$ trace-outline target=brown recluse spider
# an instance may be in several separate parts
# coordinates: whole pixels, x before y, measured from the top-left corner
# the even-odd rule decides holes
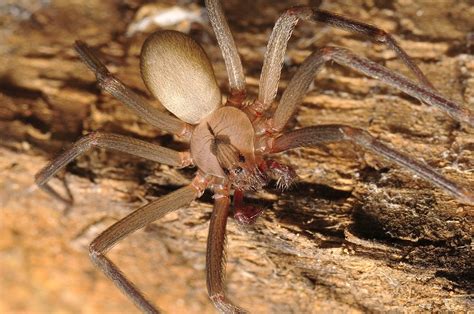
[[[376,27],[316,8],[304,6],[290,8],[279,17],[272,31],[263,62],[258,97],[254,100],[247,99],[242,65],[219,0],[206,0],[207,11],[225,61],[230,87],[228,99],[224,105],[209,59],[201,46],[187,35],[173,31],[158,31],[147,37],[141,52],[141,73],[147,88],[173,115],[159,111],[113,76],[85,43],[77,40],[75,47],[81,59],[95,74],[100,87],[114,96],[145,121],[154,126],[190,141],[190,151],[180,152],[122,135],[94,132],[83,137],[40,171],[36,177],[37,184],[59,197],[47,184],[48,180],[73,159],[94,147],[113,149],[168,165],[180,167],[195,165],[198,169],[195,177],[190,184],[137,209],[101,233],[90,245],[90,256],[94,264],[101,270],[144,312],[157,313],[157,309],[105,254],[113,245],[130,234],[171,212],[189,204],[209,189],[213,192],[214,206],[210,222],[206,258],[207,287],[209,296],[217,309],[224,313],[245,311],[228,300],[224,292],[225,256],[224,252],[226,223],[229,213],[231,189],[234,191],[234,218],[241,224],[252,224],[262,211],[254,207],[242,204],[244,191],[263,189],[270,180],[276,180],[279,187],[286,188],[297,178],[291,167],[268,158],[268,156],[301,146],[313,146],[329,142],[348,141],[383,157],[421,177],[450,194],[460,202],[474,205],[474,193],[446,178],[434,169],[384,144],[362,129],[340,124],[310,126],[287,132],[282,131],[319,71],[329,60],[376,79],[445,112],[455,120],[474,126],[474,113],[441,95],[391,35]],[[287,43],[299,19],[319,22],[363,35],[376,42],[385,44],[393,50],[414,75],[418,83],[367,59],[356,55],[347,49],[327,46],[315,50],[301,65],[289,83],[274,111],[272,105],[275,100]]]

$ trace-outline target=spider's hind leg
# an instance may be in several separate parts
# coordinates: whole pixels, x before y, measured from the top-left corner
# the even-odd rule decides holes
[[[224,15],[223,9],[219,0],[206,0],[205,3],[208,13],[210,21],[217,39],[220,49],[222,53],[227,71],[229,81],[230,95],[228,100],[229,104],[235,104],[239,106],[241,105],[246,96],[245,83],[245,77],[241,61],[236,47],[235,42]]]
[[[144,98],[128,87],[116,77],[110,73],[106,66],[102,63],[90,47],[85,43],[81,41],[76,41],[74,47],[80,58],[95,75],[101,89],[105,90],[121,102],[139,117],[149,124],[162,130],[184,137],[190,137],[191,133],[191,126],[184,122],[172,116],[157,109]]]
[[[57,192],[54,188],[49,185],[48,181],[70,162],[74,159],[95,147],[97,147],[119,151],[150,160],[161,163],[174,166],[183,167],[190,165],[192,162],[189,152],[179,152],[158,145],[133,138],[116,134],[97,132],[92,132],[80,139],[54,159],[37,173],[34,180],[39,187],[68,206],[72,206],[73,198],[65,183],[66,197]]]
[[[90,257],[93,263],[128,297],[145,313],[160,313],[145,296],[121,271],[107,256],[107,252],[118,242],[132,233],[139,229],[171,212],[189,204],[203,191],[192,183],[141,207],[137,209],[105,230],[90,244],[89,251]]]

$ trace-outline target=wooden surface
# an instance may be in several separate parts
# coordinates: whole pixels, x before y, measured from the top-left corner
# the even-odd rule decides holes
[[[139,76],[138,53],[147,33],[157,29],[156,25],[130,35],[132,24],[142,21],[145,13],[161,12],[177,6],[193,14],[200,10],[198,3],[164,1],[156,5],[137,0],[119,1],[12,1],[0,6],[0,217],[0,313],[135,313],[139,311],[89,262],[87,246],[99,232],[140,205],[188,183],[195,169],[178,170],[117,153],[93,150],[67,167],[64,177],[77,202],[67,214],[62,205],[34,187],[34,174],[64,147],[91,130],[101,130],[133,136],[183,151],[187,144],[144,124],[113,98],[97,89],[93,75],[81,64],[72,49],[73,40],[82,39],[98,49],[111,70],[136,91],[147,94]],[[335,144],[315,149],[302,149],[280,155],[280,160],[294,164],[301,179],[293,189],[282,193],[270,187],[268,191],[249,195],[249,200],[267,209],[254,226],[241,228],[230,218],[228,226],[227,291],[234,301],[255,313],[466,311],[473,307],[473,207],[460,204],[440,190],[373,155],[347,144]],[[432,165],[464,186],[474,186],[474,130],[376,81],[334,65],[321,72],[290,127],[329,123],[346,123],[369,130],[377,138]],[[443,94],[474,109],[474,10],[470,0],[398,0],[389,2],[373,0],[323,1],[320,7],[378,25],[393,34]],[[166,313],[214,313],[205,293],[205,247],[212,200],[207,192],[202,199],[135,233],[114,248],[108,256]],[[244,63],[250,95],[255,96],[266,41],[275,20],[286,7],[298,4],[318,5],[320,1],[231,1],[224,5]],[[292,39],[281,84],[283,90],[296,68],[314,47],[329,44],[343,46],[407,74],[392,52],[355,35],[310,23],[300,23]],[[225,68],[206,20],[199,24],[183,21],[171,28],[187,31],[202,44],[210,56],[222,89],[226,88]]]

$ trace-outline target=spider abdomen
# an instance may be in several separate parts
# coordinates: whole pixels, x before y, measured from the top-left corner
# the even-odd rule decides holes
[[[191,124],[196,124],[221,105],[221,93],[217,84],[212,66],[207,55],[199,44],[186,34],[174,31],[156,31],[146,40],[141,51],[141,68],[142,76],[147,87],[150,91],[167,109],[181,120]]]

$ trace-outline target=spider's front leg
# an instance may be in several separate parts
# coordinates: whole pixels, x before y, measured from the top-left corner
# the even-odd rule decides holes
[[[436,91],[419,84],[413,82],[407,78],[381,65],[366,58],[357,56],[347,49],[336,47],[325,47],[317,50],[306,58],[290,81],[273,116],[268,130],[276,133],[281,131],[295,111],[297,106],[301,103],[308,88],[316,75],[328,61],[333,61],[361,73],[379,80],[390,86],[398,89],[413,97],[418,99],[426,104],[434,106],[445,112],[457,121],[461,121],[474,126],[474,113],[467,108],[445,98]]]
[[[324,63],[330,60],[351,68],[357,71],[380,80],[389,85],[399,89],[429,105],[435,106],[444,111],[456,120],[461,121],[474,126],[474,113],[465,107],[445,98],[437,92],[429,81],[408,55],[398,44],[391,35],[379,28],[332,13],[314,8],[302,6],[288,9],[276,22],[268,43],[260,80],[259,96],[252,109],[258,112],[263,112],[270,107],[276,96],[281,71],[288,41],[299,19],[322,22],[332,26],[362,34],[377,42],[385,43],[388,47],[395,51],[398,56],[418,79],[419,83],[415,83],[403,76],[378,64],[367,59],[356,56],[346,49],[331,47],[319,49],[306,59],[290,82],[282,98],[269,131],[274,132],[280,131],[293,111],[294,106],[300,103],[304,94],[315,75]]]
[[[389,147],[376,139],[367,132],[361,129],[355,128],[345,125],[322,125],[320,126],[307,127],[286,133],[276,138],[270,148],[271,153],[276,153],[299,147],[310,146],[316,146],[321,144],[330,142],[349,141],[377,154],[403,167],[451,194],[461,202],[474,206],[474,192],[458,185],[445,177],[432,168]]]
[[[422,85],[429,89],[434,89],[430,82],[414,62],[390,34],[375,26],[358,21],[333,13],[316,8],[307,6],[298,6],[286,10],[279,18],[275,24],[267,46],[264,58],[264,62],[260,78],[258,101],[255,103],[254,108],[257,112],[262,112],[269,108],[276,97],[281,71],[288,42],[297,23],[300,19],[308,21],[320,22],[335,27],[340,28],[363,35],[376,42],[385,44],[397,54],[397,55],[418,79]]]
[[[206,264],[207,284],[208,294],[217,309],[223,313],[246,313],[246,311],[235,305],[226,297],[224,284],[225,272],[225,237],[227,221],[229,214],[230,200],[228,188],[223,187],[214,189],[214,197],[215,201],[210,223],[207,244]]]

